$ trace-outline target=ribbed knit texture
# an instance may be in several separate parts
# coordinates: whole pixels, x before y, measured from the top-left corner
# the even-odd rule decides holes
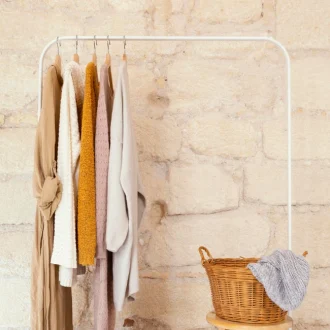
[[[78,229],[77,233],[78,241],[78,260],[81,265],[93,265],[96,248],[96,217],[95,184],[95,169],[94,144],[98,95],[99,91],[97,73],[97,69],[94,63],[90,62],[86,67],[85,92],[82,116],[81,137],[80,170],[78,189],[78,220],[77,225]]]
[[[309,280],[309,265],[304,257],[295,255],[291,250],[277,250],[269,256],[261,258],[258,263],[249,264],[248,267],[251,271],[258,281],[262,283],[268,296],[273,302],[286,311],[290,311],[296,309],[302,302],[306,293]]]
[[[71,287],[73,282],[73,269],[77,267],[76,228],[76,179],[80,149],[80,138],[78,118],[80,112],[81,112],[84,95],[83,78],[83,73],[79,65],[75,62],[69,62],[65,68],[61,102],[60,109],[59,135],[58,142],[58,166],[57,171],[63,187],[62,198],[55,213],[55,230],[54,245],[51,263],[60,265],[59,276],[61,285]]]
[[[110,127],[112,110],[114,93],[111,75],[110,67],[104,64],[101,69],[100,78],[100,93],[98,103],[96,126],[95,147],[95,160],[96,182],[96,210],[97,232],[97,243],[96,258],[106,258],[106,252],[105,236],[106,228],[107,200],[108,169],[110,148]]]
[[[107,207],[107,188],[109,156],[110,140],[110,126],[114,93],[110,67],[104,64],[101,69],[100,78],[100,92],[98,102],[96,125],[95,148],[96,193],[96,214],[97,236],[96,263],[96,268],[94,274],[94,330],[113,330],[115,325],[115,311],[113,303],[112,286],[112,261],[110,256],[108,257],[105,242]],[[110,267],[107,266],[110,261]]]

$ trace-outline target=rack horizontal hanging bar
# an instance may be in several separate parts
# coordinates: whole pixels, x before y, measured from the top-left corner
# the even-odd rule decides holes
[[[270,37],[264,36],[108,36],[80,36],[76,35],[74,36],[62,36],[54,39],[47,44],[44,48],[40,56],[39,65],[39,91],[42,92],[42,85],[43,63],[44,57],[46,53],[51,46],[59,41],[85,40],[114,41],[124,41],[122,40],[131,41],[259,41],[268,42],[272,43],[278,47],[282,52],[285,58],[288,76],[288,88],[291,87],[291,69],[290,58],[288,53],[286,49],[281,43],[274,39]],[[38,99],[38,119],[40,115],[42,98],[42,97],[40,92]],[[288,89],[289,96],[291,101],[291,90]],[[290,108],[291,110],[291,103]]]
[[[279,42],[271,37],[263,36],[94,36],[81,36],[64,36],[58,37],[58,41],[67,40],[95,40],[93,39],[100,40],[117,40],[121,41],[125,39],[128,41],[132,40],[141,41],[186,41],[208,41],[227,40],[229,41],[234,40],[244,41],[242,40],[251,41],[258,41],[256,40],[270,41],[271,40],[279,44]],[[54,39],[56,43],[57,39]],[[49,42],[52,43],[53,41]]]

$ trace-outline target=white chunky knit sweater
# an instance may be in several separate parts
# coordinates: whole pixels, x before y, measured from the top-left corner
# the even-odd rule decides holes
[[[84,77],[83,72],[79,65],[75,62],[70,62],[65,66],[60,111],[59,133],[58,144],[58,158],[57,171],[63,187],[62,197],[55,214],[55,231],[53,251],[51,263],[60,265],[59,278],[61,285],[69,287],[73,285],[73,269],[77,268],[76,225],[76,213],[77,183],[76,179],[79,165],[80,145],[79,120],[82,108],[84,95]]]

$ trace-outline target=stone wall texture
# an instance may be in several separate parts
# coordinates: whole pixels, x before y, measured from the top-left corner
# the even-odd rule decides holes
[[[287,245],[287,136],[285,97],[285,70],[283,54],[269,42],[127,42],[132,107],[138,144],[140,166],[148,200],[147,211],[139,233],[141,289],[136,302],[130,302],[118,317],[118,329],[123,329],[124,318],[134,319],[134,329],[161,330],[182,330],[212,329],[205,321],[205,314],[212,309],[209,285],[197,251],[199,245],[206,245],[216,257],[260,256]],[[38,59],[44,45],[58,35],[242,35],[273,36],[286,46],[292,58],[293,121],[293,250],[300,255],[306,249],[312,269],[307,297],[300,308],[294,312],[295,330],[325,330],[330,328],[330,44],[330,0],[53,0],[0,0],[0,313],[0,329],[29,329],[30,292],[30,263],[35,206],[31,185],[35,128],[37,123]],[[92,267],[74,288],[74,322],[77,330],[93,330]],[[90,60],[93,49],[93,42],[80,42],[78,51],[84,66]],[[122,42],[112,42],[111,49],[114,77],[123,49]],[[70,61],[75,50],[75,42],[62,42],[61,53],[64,62]],[[103,62],[107,44],[100,41],[97,47],[98,61]],[[44,70],[52,62],[57,51],[55,45],[47,53]]]

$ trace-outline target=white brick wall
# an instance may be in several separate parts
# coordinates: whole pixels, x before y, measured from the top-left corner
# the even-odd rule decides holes
[[[244,157],[251,157],[255,155],[257,151],[257,133],[251,124],[247,121],[241,121],[224,119],[220,113],[210,113],[192,119],[189,124],[187,140],[195,153],[211,156],[235,157],[239,158]]]
[[[168,266],[185,266],[198,265],[200,261],[200,256],[196,252],[199,246],[204,245],[208,246],[212,254],[217,253],[217,257],[224,257],[229,255],[239,257],[240,255],[249,256],[259,255],[264,252],[270,235],[270,230],[268,222],[252,208],[241,207],[240,209],[211,215],[190,215],[167,217],[158,227],[154,232],[149,243],[150,248],[146,256],[147,263],[154,268]],[[232,239],[228,239],[228,237],[236,237]],[[248,229],[254,228],[253,232]],[[204,224],[207,223],[206,229]]]
[[[262,13],[262,0],[248,0],[244,1],[236,0],[231,1],[217,0],[216,1],[210,0],[203,1],[201,0],[196,0],[193,12],[193,17],[207,23],[221,23],[224,21],[229,21],[235,23],[241,24],[249,22],[256,20],[260,18]]]
[[[277,28],[277,36],[284,44],[290,48],[303,49],[328,49],[330,45],[330,32],[329,28],[330,8],[327,0],[311,0],[307,1],[297,0],[276,0]]]
[[[156,120],[148,118],[136,118],[136,129],[137,141],[141,155],[141,159],[153,159],[156,161],[167,161],[165,160],[173,161],[178,158],[178,154],[180,150],[182,141],[181,132],[177,125],[175,120],[171,119]]]
[[[140,292],[138,298],[141,304],[130,304],[125,312],[123,316],[137,315],[146,319],[151,319],[155,318],[167,326],[157,328],[149,327],[140,329],[202,329],[206,327],[205,320],[198,315],[205,314],[212,308],[212,304],[209,289],[209,285],[206,280],[192,280],[188,281],[180,280],[168,282],[163,280],[143,279],[140,284]],[[193,295],[194,299],[186,299]],[[142,306],[149,306],[147,309]]]
[[[311,160],[330,159],[330,142],[328,138],[330,134],[330,121],[325,111],[317,116],[313,116],[309,115],[302,110],[295,112],[292,121],[292,143],[294,147],[292,151],[292,158],[295,160]],[[263,142],[265,155],[269,158],[285,160],[287,159],[287,147],[288,143],[287,132],[287,121],[282,119],[278,120],[271,120],[265,123],[263,127]]]
[[[292,76],[293,98],[293,103],[294,107],[300,107],[304,109],[311,109],[328,110],[330,105],[330,96],[327,89],[327,83],[330,72],[330,60],[327,53],[320,55],[299,55],[297,58],[293,57],[292,66]]]
[[[0,220],[1,224],[30,224],[34,223],[35,213],[36,208],[35,203],[32,192],[32,175],[16,175],[12,176],[8,175],[0,175],[0,192],[1,190],[0,207],[1,212],[0,215]]]
[[[15,229],[5,229],[1,228],[0,235],[0,256],[1,262],[0,275],[4,277],[18,276],[29,277],[30,275],[31,254],[33,235],[32,230],[32,226],[28,226],[30,227],[26,227]]]
[[[207,164],[199,164],[185,166],[171,165],[169,172],[169,186],[170,196],[168,206],[169,210],[169,214],[173,215],[178,214],[187,214],[212,213],[237,208],[239,197],[239,188],[229,173],[227,173],[219,166]]]
[[[31,128],[20,128],[14,129],[11,128],[7,129],[1,129],[0,140],[0,174],[17,173],[32,173],[33,165],[33,153],[34,147],[35,129]]]
[[[133,317],[138,330],[185,330],[210,329],[205,320],[205,314],[212,308],[208,282],[197,251],[199,245],[206,245],[215,256],[259,256],[278,247],[286,247],[286,160],[287,156],[284,63],[281,53],[267,43],[203,42],[127,42],[133,116],[136,129],[141,172],[148,200],[148,208],[140,233],[141,290],[135,303],[130,303],[119,318],[118,330],[124,317]],[[329,315],[324,312],[329,304],[329,276],[330,146],[330,92],[329,27],[330,1],[276,0],[103,0],[81,1],[74,0],[38,1],[0,1],[0,70],[2,78],[0,86],[0,329],[29,329],[30,264],[35,206],[32,195],[32,177],[37,98],[37,67],[39,55],[45,43],[59,35],[86,34],[141,35],[267,35],[275,37],[287,47],[292,59],[293,115],[293,235],[293,248],[298,254],[308,249],[311,266],[311,281],[306,299],[295,315],[295,330],[324,330],[330,327]],[[92,330],[93,314],[92,287],[93,273],[91,268],[74,289],[74,324],[80,330]],[[123,43],[112,42],[111,49],[114,79],[117,75],[117,66],[123,50]],[[91,58],[93,42],[79,42],[80,61],[85,65]],[[63,42],[61,49],[63,62],[70,61],[75,48],[74,42]],[[106,50],[105,42],[97,46],[98,62],[102,64]],[[57,50],[54,46],[47,55],[45,68],[52,60]]]
[[[7,327],[7,330],[11,325],[18,328],[22,326],[27,326],[29,318],[30,310],[30,282],[29,278],[24,278],[20,276],[14,277],[0,277],[0,290],[2,299],[0,301],[0,313],[1,325]]]
[[[287,167],[266,163],[265,164],[249,165],[245,168],[245,187],[244,195],[246,201],[251,201],[274,205],[286,205],[287,201]],[[330,168],[326,166],[315,165],[293,166],[292,173],[292,179],[294,183],[292,195],[292,203],[295,205],[325,205],[330,204],[330,190],[328,182],[330,182]]]

